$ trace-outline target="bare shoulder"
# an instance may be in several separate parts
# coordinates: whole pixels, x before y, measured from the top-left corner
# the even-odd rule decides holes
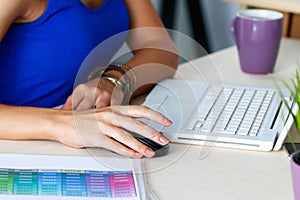
[[[9,27],[17,17],[21,15],[23,8],[23,4],[22,0],[1,0],[0,3],[0,39],[1,41],[6,32]]]
[[[36,2],[36,0],[1,0],[0,3],[0,11],[1,17],[5,16],[7,17],[11,16],[18,17],[23,15],[23,13],[25,13],[27,9],[29,9],[33,2]],[[2,18],[1,19],[2,21]]]
[[[47,6],[48,2],[48,0],[1,0],[0,3],[0,18],[1,22],[6,21],[4,20],[15,22],[23,21],[26,22],[32,21],[39,17],[45,10]]]
[[[45,8],[47,5],[48,0],[0,0],[0,42],[10,25],[15,22],[27,22],[32,21],[36,18],[37,18],[43,13]]]

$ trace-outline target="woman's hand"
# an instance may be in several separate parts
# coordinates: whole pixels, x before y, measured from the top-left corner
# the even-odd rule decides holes
[[[73,92],[71,96],[70,95],[62,108],[63,109],[81,110],[95,108],[101,108],[110,105],[117,105],[121,104],[123,98],[123,94],[121,90],[108,80],[103,78],[99,78],[101,79],[95,79],[88,82],[87,83],[78,85]]]
[[[166,137],[137,119],[138,118],[144,118],[158,123],[164,126],[169,126],[173,123],[162,114],[144,106],[111,106],[108,107],[97,109],[81,111],[74,111],[71,120],[65,121],[69,118],[64,117],[60,123],[64,126],[69,124],[69,126],[61,129],[59,134],[56,140],[68,146],[77,148],[92,147],[102,147],[123,155],[130,157],[139,158],[143,156],[150,157],[154,156],[155,152],[137,140],[129,133],[126,130],[134,132],[144,137],[146,137],[162,145],[166,145],[169,141]],[[66,130],[63,133],[61,130]]]

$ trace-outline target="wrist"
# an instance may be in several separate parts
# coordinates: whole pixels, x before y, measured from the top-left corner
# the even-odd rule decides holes
[[[122,90],[123,94],[123,99],[122,103],[123,105],[128,104],[133,92],[136,88],[136,75],[132,68],[124,64],[112,64],[106,67],[99,67],[95,69],[89,74],[88,79],[89,80],[97,78],[101,78],[105,79],[109,81],[117,87]]]
[[[126,93],[126,87],[122,81],[112,76],[104,76],[106,77],[102,77],[98,82],[100,85],[97,87],[101,87],[103,88],[108,92],[110,93],[111,97],[110,105],[120,105],[124,104],[124,96]]]
[[[74,111],[72,110],[60,110],[52,109],[52,111],[48,114],[51,114],[47,117],[49,122],[47,127],[47,131],[49,136],[49,139],[62,143],[66,145],[71,146],[67,141],[71,138],[74,138],[74,135],[76,135],[76,126],[74,116]]]
[[[123,93],[126,92],[126,87],[127,87],[124,82],[123,82],[117,78],[113,77],[115,76],[104,75],[102,78],[108,81],[110,81],[108,82],[114,86],[112,87],[116,87],[120,89],[121,89],[121,90]]]
[[[137,87],[137,76],[133,68],[125,64],[121,64],[117,63],[118,64],[111,64],[110,66],[116,67],[121,69],[125,71],[125,73],[128,77],[128,82],[129,82],[128,84],[130,88],[130,93],[132,94]]]

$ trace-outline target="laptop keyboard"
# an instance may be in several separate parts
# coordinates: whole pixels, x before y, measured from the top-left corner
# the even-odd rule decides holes
[[[264,118],[274,95],[275,91],[269,91],[264,89],[240,88],[223,87],[211,86],[203,100],[199,103],[197,112],[191,120],[187,127],[188,130],[193,130],[197,127],[202,132],[211,132],[229,134],[234,134],[248,136],[257,136]]]

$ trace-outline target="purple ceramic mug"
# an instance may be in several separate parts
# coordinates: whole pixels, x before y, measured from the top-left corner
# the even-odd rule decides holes
[[[291,157],[290,166],[291,164],[291,171],[293,183],[294,193],[295,200],[299,200],[300,198],[300,163],[298,162],[296,162],[296,153],[293,153]]]
[[[237,46],[241,68],[244,72],[258,74],[264,74],[273,72],[276,61],[281,39],[282,29],[283,14],[279,12],[270,10],[256,9],[247,9],[249,10],[244,10],[237,13],[235,18],[232,23],[231,31]]]

